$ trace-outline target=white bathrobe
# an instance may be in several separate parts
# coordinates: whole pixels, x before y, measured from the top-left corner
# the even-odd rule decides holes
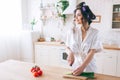
[[[90,49],[95,49],[97,51],[101,50],[102,47],[100,46],[102,46],[98,37],[98,30],[91,27],[88,29],[87,34],[83,41],[82,40],[82,36],[81,27],[75,27],[75,32],[71,29],[72,30],[68,31],[67,36],[66,43],[65,41],[66,46],[70,48],[74,54],[75,56],[75,62],[74,62],[72,67],[75,69],[76,68],[82,64],[82,63],[86,57]],[[86,68],[85,69],[84,71],[87,72],[96,72],[96,68],[94,56],[93,58]]]

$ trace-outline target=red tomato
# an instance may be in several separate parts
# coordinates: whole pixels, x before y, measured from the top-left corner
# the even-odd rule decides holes
[[[40,67],[37,67],[35,68],[37,72],[38,71],[40,70]]]
[[[31,72],[35,72],[35,68],[33,68],[35,67],[31,68]]]
[[[38,72],[34,72],[33,75],[35,77],[39,77],[39,76]]]
[[[36,69],[33,69],[32,73],[37,72]]]
[[[40,77],[43,73],[42,70],[39,70],[38,73]]]

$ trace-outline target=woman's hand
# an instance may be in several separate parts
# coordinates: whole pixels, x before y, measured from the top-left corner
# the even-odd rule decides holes
[[[70,66],[72,66],[72,65],[74,62],[74,57],[73,53],[70,53],[67,58],[67,60]]]
[[[91,49],[88,54],[85,58],[82,64],[83,65],[81,65],[76,69],[73,71],[73,75],[77,76],[78,75],[79,75],[83,72],[86,67],[90,62],[92,60],[95,53],[95,49]]]
[[[83,72],[84,68],[81,66],[78,67],[78,68],[74,70],[72,74],[75,76],[77,76],[81,74]]]

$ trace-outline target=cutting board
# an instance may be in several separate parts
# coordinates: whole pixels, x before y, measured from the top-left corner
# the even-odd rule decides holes
[[[89,78],[81,76],[75,76],[66,74],[62,76],[65,78],[76,79],[83,80],[87,80]]]

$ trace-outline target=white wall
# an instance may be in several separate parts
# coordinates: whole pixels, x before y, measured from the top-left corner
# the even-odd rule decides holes
[[[120,36],[120,31],[115,31],[111,29],[112,23],[112,7],[113,3],[117,3],[119,2],[120,4],[120,0],[78,0],[78,3],[82,1],[85,1],[89,6],[95,14],[100,15],[101,15],[101,22],[99,23],[94,23],[90,26],[92,26],[99,29],[101,33],[102,41],[105,42],[114,42],[120,44],[120,39],[119,34]],[[60,38],[62,32],[62,34],[63,38],[65,34],[70,27],[71,27],[73,18],[72,19],[73,15],[66,15],[68,16],[66,25],[63,25],[59,22],[61,21],[57,19],[53,19],[47,20],[47,22],[44,27],[44,35],[47,37],[52,37],[52,36],[57,38],[59,36]],[[34,27],[37,27],[36,30],[40,30],[41,28],[41,23],[39,22],[40,20],[39,21],[40,16],[40,12],[39,8],[40,4],[40,0],[29,0],[28,3],[28,22],[34,17],[37,19],[38,19],[38,24]],[[43,0],[44,6],[47,3],[54,3],[58,0],[52,0],[52,2],[49,0]],[[29,23],[25,23],[28,24],[29,24]]]
[[[21,56],[21,60],[24,61],[30,62],[34,62],[34,42],[35,42],[39,39],[40,35],[40,33],[36,31],[22,31],[21,34],[20,40],[20,44],[21,48],[20,46],[21,51],[21,55],[19,56]]]
[[[29,28],[24,26],[27,26],[28,20],[28,0],[21,0],[22,6],[22,19],[23,29],[27,29]]]

